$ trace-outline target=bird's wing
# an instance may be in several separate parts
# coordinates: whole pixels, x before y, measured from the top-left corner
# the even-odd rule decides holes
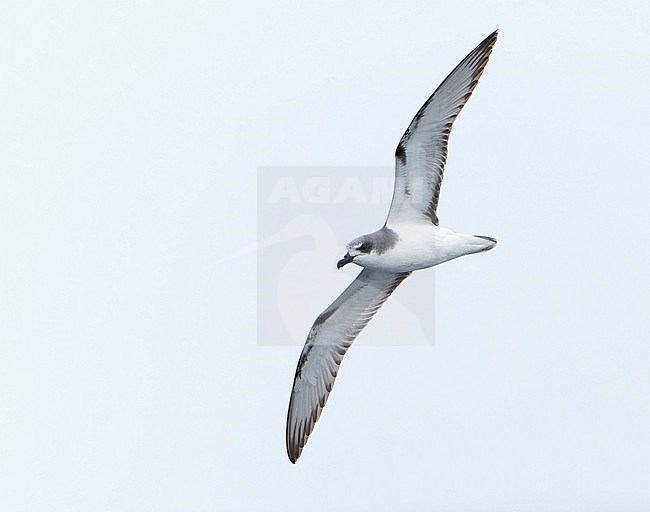
[[[441,84],[417,113],[404,134],[396,149],[396,177],[393,197],[387,220],[387,224],[402,222],[425,222],[439,225],[436,213],[439,195],[447,153],[448,140],[453,122],[471,95],[485,67],[497,38],[496,30],[466,56]]]
[[[394,290],[410,273],[390,273],[368,269],[364,269],[348,287],[315,321],[309,333],[298,363],[289,405],[286,430],[287,453],[293,464],[297,460],[325,405],[344,355],[356,337]]]

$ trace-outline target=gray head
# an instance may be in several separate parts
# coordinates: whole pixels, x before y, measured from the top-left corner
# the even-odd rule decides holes
[[[353,240],[346,245],[346,255],[336,264],[339,269],[350,262],[354,262],[363,266],[364,260],[371,256],[378,256],[395,246],[399,238],[396,233],[387,227],[383,228],[375,232],[358,237]]]

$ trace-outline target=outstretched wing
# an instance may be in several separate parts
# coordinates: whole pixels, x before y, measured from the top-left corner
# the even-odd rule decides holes
[[[396,177],[393,197],[386,224],[404,222],[425,222],[439,225],[436,213],[439,195],[447,153],[448,138],[454,121],[472,93],[485,67],[497,38],[496,30],[466,56],[441,84],[418,112],[405,132],[396,149]]]
[[[298,363],[289,405],[286,430],[287,453],[292,463],[296,462],[324,407],[335,380],[343,357],[354,340],[393,291],[410,273],[390,273],[368,269],[364,269],[348,287],[315,321],[309,333]]]

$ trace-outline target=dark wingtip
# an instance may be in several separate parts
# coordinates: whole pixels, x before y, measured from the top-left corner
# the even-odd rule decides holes
[[[287,446],[287,454],[289,459],[291,463],[295,465],[297,460],[300,456],[301,450],[296,450],[294,449],[298,447],[291,447]]]
[[[477,49],[481,48],[490,47],[494,46],[498,36],[498,29],[496,29],[489,35],[478,45]]]
[[[288,424],[287,426],[286,449],[287,455],[291,463],[295,465],[297,460],[300,456],[302,450],[298,444],[290,436],[288,428]]]

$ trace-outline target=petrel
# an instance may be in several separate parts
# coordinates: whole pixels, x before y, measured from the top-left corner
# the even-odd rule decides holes
[[[297,365],[289,405],[286,429],[287,455],[293,464],[298,459],[327,401],[344,355],[360,332],[400,283],[414,271],[431,267],[465,255],[487,251],[496,246],[496,239],[488,236],[461,234],[438,225],[437,206],[446,159],[449,135],[454,121],[474,90],[487,63],[497,38],[496,30],[466,56],[437,88],[414,117],[395,150],[395,182],[392,200],[387,219],[381,229],[354,239],[346,247],[345,255],[337,264],[338,269],[351,262],[364,268],[347,288],[315,321],[311,328]]]

